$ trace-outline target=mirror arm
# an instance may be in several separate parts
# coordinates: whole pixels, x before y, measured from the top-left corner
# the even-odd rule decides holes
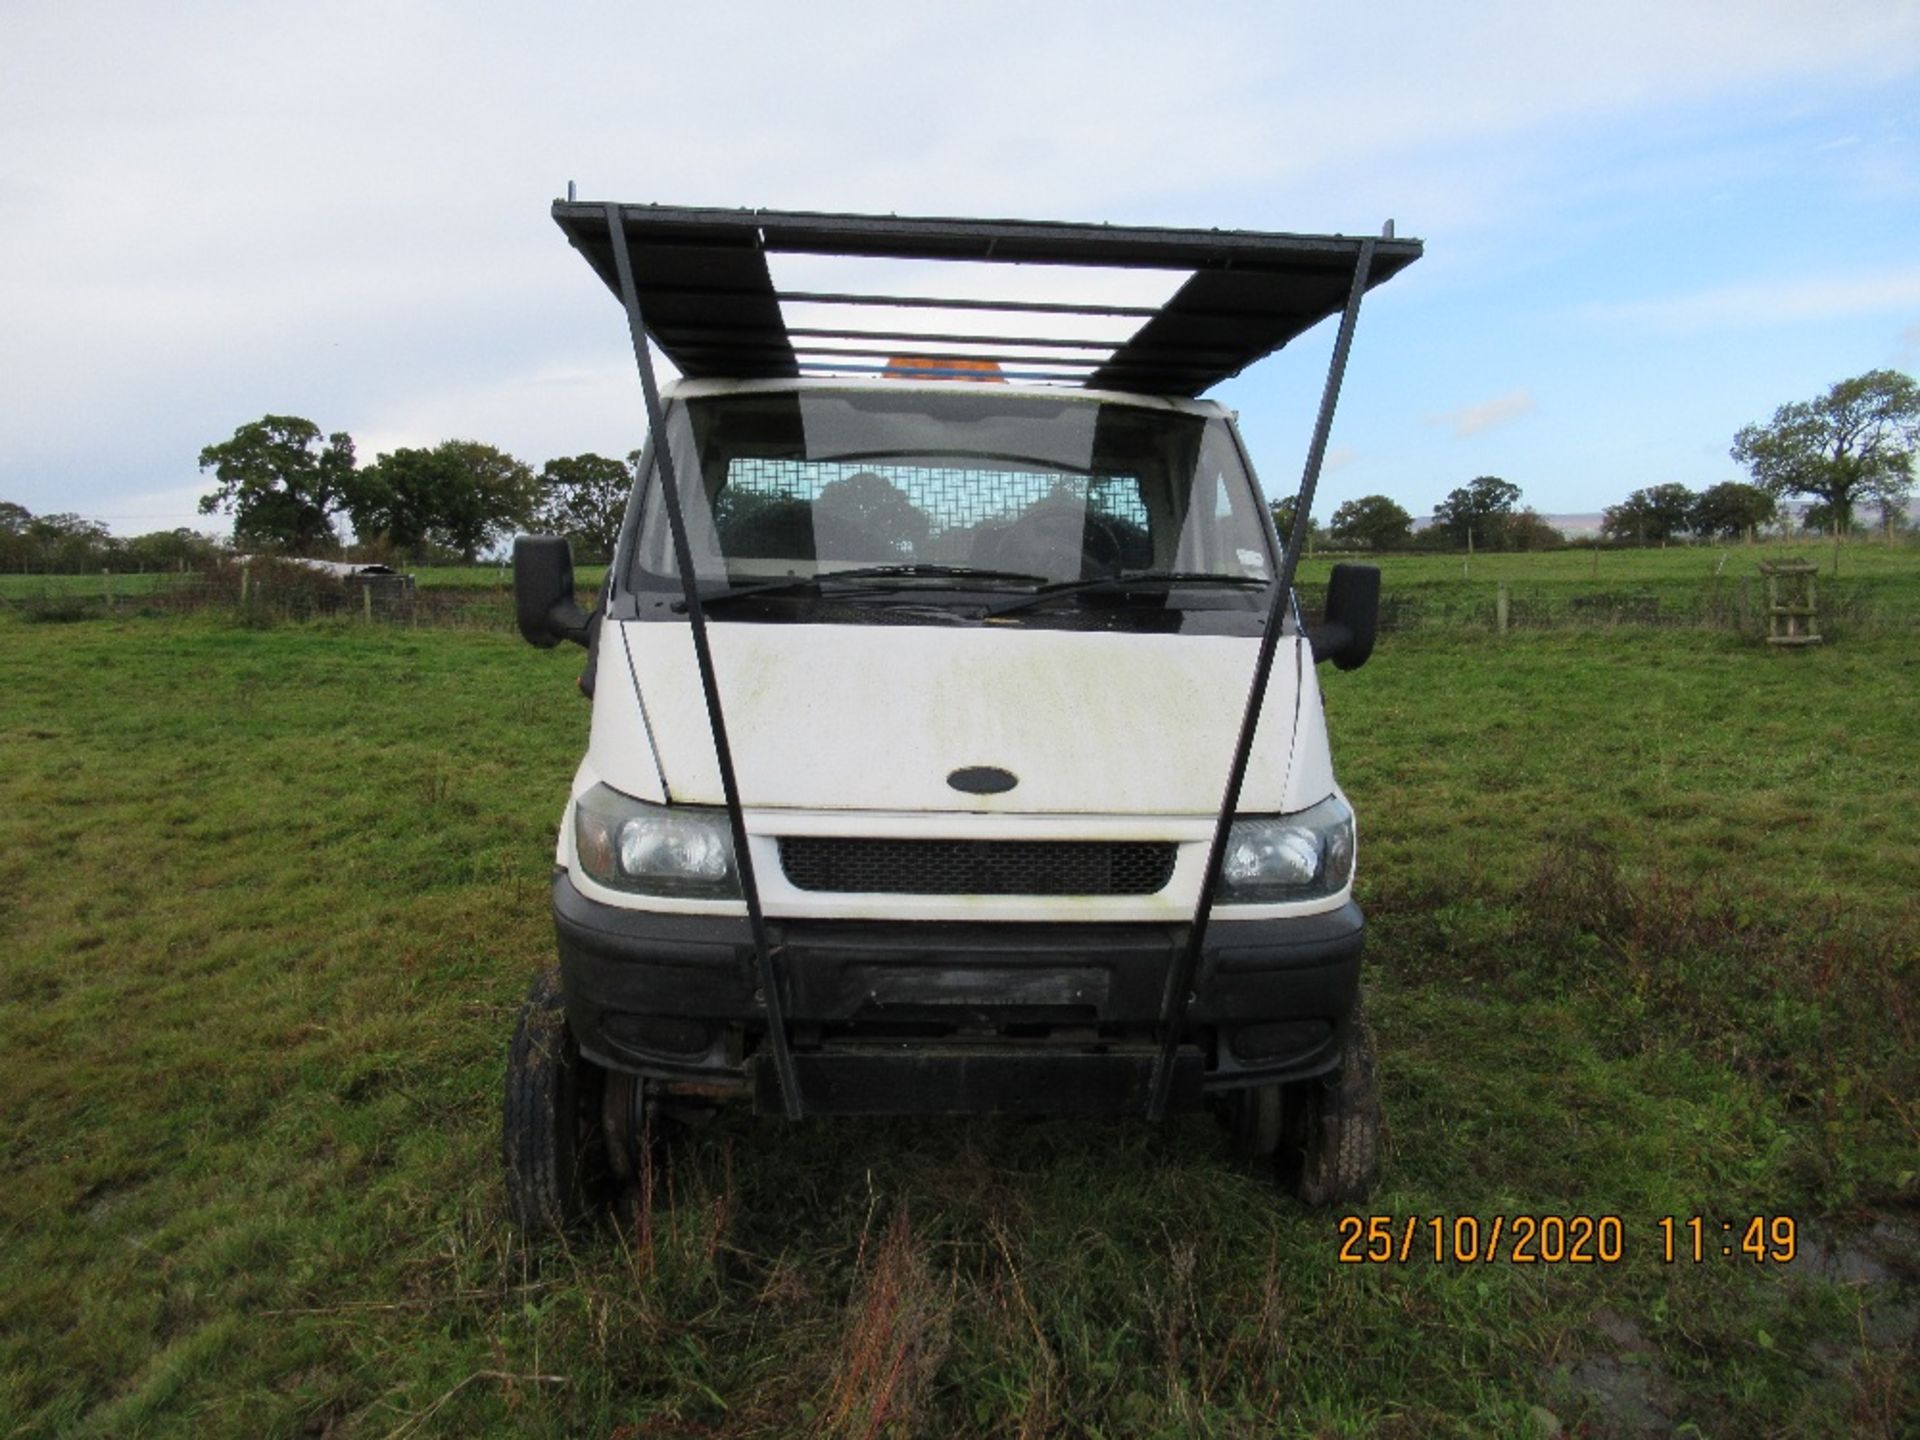
[[[572,642],[584,647],[589,646],[591,616],[577,602],[573,597],[569,596],[554,605],[548,612],[546,622],[549,632],[558,638]]]
[[[1307,627],[1306,634],[1316,664],[1338,658],[1353,642],[1355,638],[1351,627],[1344,623],[1331,621],[1324,621]]]

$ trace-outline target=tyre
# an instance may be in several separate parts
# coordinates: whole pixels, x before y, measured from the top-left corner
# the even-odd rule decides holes
[[[566,1021],[557,966],[536,977],[520,1013],[509,1054],[503,1100],[502,1154],[509,1211],[517,1225],[530,1232],[556,1232],[600,1213],[612,1198],[616,1187],[609,1166],[602,1124],[606,1073],[580,1055]]]
[[[1338,1071],[1330,1076],[1286,1086],[1277,1159],[1277,1179],[1302,1203],[1312,1207],[1357,1203],[1369,1197],[1377,1183],[1383,1115],[1378,1091],[1372,1034],[1363,1013],[1356,1010],[1347,1030]]]

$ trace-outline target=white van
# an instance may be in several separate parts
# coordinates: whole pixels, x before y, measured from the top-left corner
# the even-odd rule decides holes
[[[1314,661],[1359,665],[1372,649],[1378,572],[1338,566],[1324,624],[1304,628],[1291,595],[1292,564],[1229,412],[1197,393],[1330,315],[1343,317],[1297,513],[1306,514],[1361,294],[1420,254],[1416,241],[556,203],[555,217],[628,309],[651,437],[598,607],[577,605],[566,541],[522,536],[514,550],[520,627],[530,642],[587,644],[592,730],[560,824],[552,891],[560,964],[536,980],[510,1051],[502,1142],[512,1211],[527,1226],[570,1222],[646,1170],[678,1117],[736,1096],[768,1114],[1221,1112],[1237,1141],[1309,1204],[1356,1200],[1373,1184],[1379,1112],[1359,991],[1363,919],[1353,900],[1356,820],[1334,776]],[[1073,300],[780,289],[767,257],[798,253],[985,265],[1150,267],[1191,273],[1155,308]],[[686,377],[657,385],[650,340]],[[1088,316],[1127,332],[1095,345]],[[1072,316],[1065,339],[1027,333]]]

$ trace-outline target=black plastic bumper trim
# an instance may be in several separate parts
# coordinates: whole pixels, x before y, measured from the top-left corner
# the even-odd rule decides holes
[[[982,1099],[989,1109],[1028,1104],[978,1077],[1000,1067],[1022,1075],[1032,1052],[966,1051],[950,1066],[937,1032],[991,1035],[1012,1026],[1098,1027],[1102,1032],[1132,1034],[1151,1027],[1186,929],[1182,923],[768,921],[790,1025],[826,1035],[826,1049],[795,1052],[821,1080],[801,1083],[830,1112],[855,1103],[910,1112]],[[755,1070],[754,1037],[765,1034],[751,934],[744,919],[634,910],[590,900],[561,869],[553,881],[553,908],[570,1024],[583,1051],[598,1063],[667,1079],[745,1082]],[[1188,1014],[1188,1035],[1217,1053],[1202,1078],[1209,1089],[1315,1075],[1332,1065],[1336,1046],[1244,1064],[1211,1040],[1239,1025],[1319,1017],[1340,1025],[1355,1004],[1365,923],[1357,905],[1313,916],[1259,920],[1219,919],[1211,928]],[[735,1037],[702,1059],[645,1053],[610,1033],[609,1018],[638,1015],[700,1019]],[[1098,1062],[1071,1083],[1041,1076],[1033,1104],[1080,1085],[1107,1097],[1131,1092],[1111,1074],[1113,1057],[1065,1049],[1041,1052],[1040,1068]],[[861,1052],[842,1061],[830,1040],[840,1032],[883,1041],[896,1034],[898,1070],[884,1077],[875,1058]],[[866,1100],[856,1102],[840,1076],[873,1076]]]

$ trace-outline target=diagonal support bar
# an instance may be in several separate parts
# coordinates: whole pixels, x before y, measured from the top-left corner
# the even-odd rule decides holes
[[[784,1006],[761,908],[739,793],[683,513],[671,447],[664,427],[662,406],[651,354],[649,335],[633,274],[632,261],[619,206],[610,204],[605,207],[609,236],[643,389],[649,427],[659,467],[673,543],[728,816],[737,866],[755,948],[758,981],[766,1018],[768,1049],[773,1061],[784,1111],[788,1119],[800,1119],[803,1107],[784,1016]]]
[[[1161,1044],[1149,1089],[1148,1117],[1156,1122],[1165,1117],[1176,1055],[1183,1033],[1231,826],[1234,819],[1285,614],[1291,600],[1298,558],[1304,546],[1308,523],[1362,299],[1372,265],[1375,241],[1370,237],[1362,243],[1334,347],[1282,561],[1281,573],[1274,585],[1217,823],[1210,847],[1197,908],[1184,948],[1170,970],[1161,1010]]]

